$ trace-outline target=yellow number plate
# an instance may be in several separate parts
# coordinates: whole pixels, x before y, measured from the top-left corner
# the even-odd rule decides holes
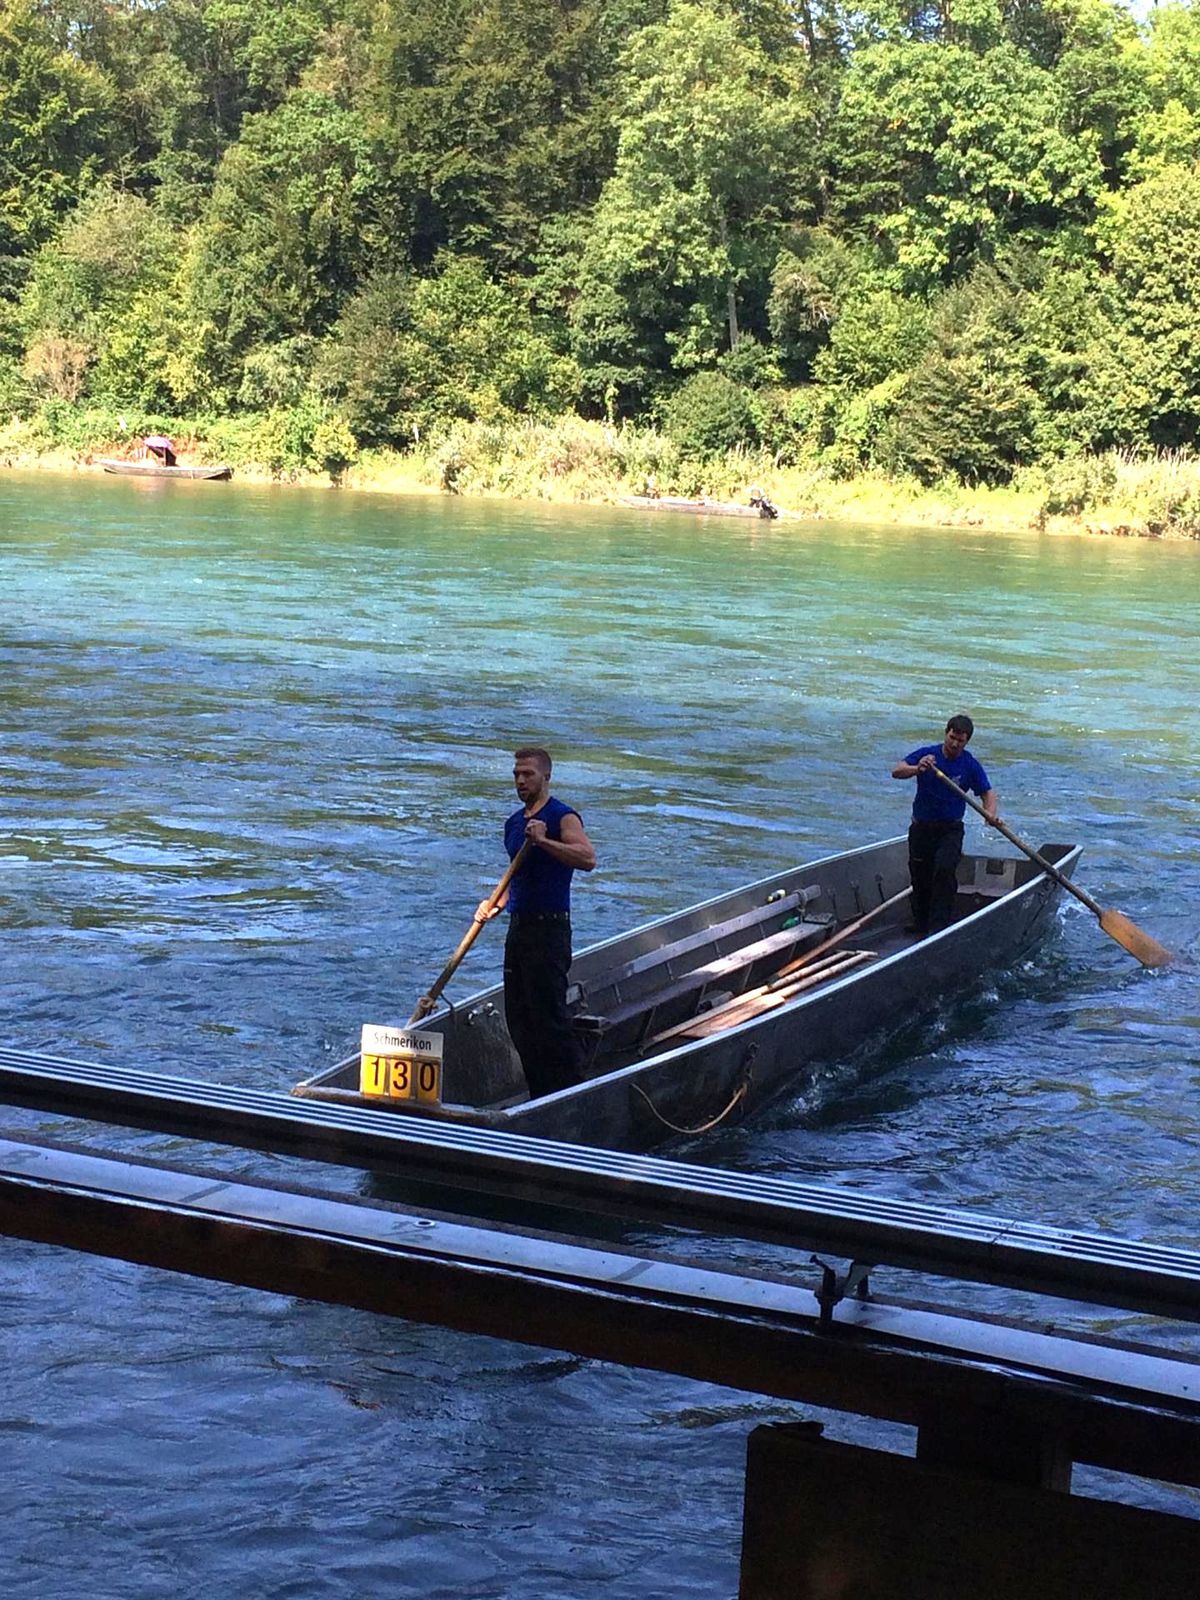
[[[390,1056],[363,1052],[361,1056],[360,1090],[364,1095],[431,1102],[440,1101],[441,1077],[441,1063],[435,1059],[410,1055]]]

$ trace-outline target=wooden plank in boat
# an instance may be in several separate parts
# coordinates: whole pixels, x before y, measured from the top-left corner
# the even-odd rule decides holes
[[[875,951],[838,951],[814,964],[813,970],[803,972],[790,982],[765,984],[709,1012],[665,1030],[649,1042],[653,1047],[674,1039],[701,1039],[752,1018],[770,1009],[786,1003],[799,994],[817,987],[868,961],[878,959]]]
[[[637,1015],[647,1013],[704,988],[720,980],[748,970],[757,962],[785,952],[804,939],[817,937],[827,931],[826,923],[802,921],[685,973],[664,987],[607,1010],[603,1019],[611,1026],[615,1026]]]
[[[816,887],[789,893],[776,900],[764,903],[723,922],[709,925],[680,939],[646,952],[603,974],[603,982],[592,987],[616,987],[630,978],[711,945],[719,939],[742,932],[777,915],[786,915],[819,896],[820,890]]]

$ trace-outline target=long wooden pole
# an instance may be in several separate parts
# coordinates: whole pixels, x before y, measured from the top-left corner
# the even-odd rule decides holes
[[[942,771],[934,766],[935,774],[975,811],[1032,860],[1052,879],[1083,903],[1097,918],[1102,929],[1147,967],[1159,967],[1169,964],[1173,958],[1171,953],[1119,911],[1103,908],[1096,900],[1048,861],[1041,854],[1022,839],[999,818],[989,816],[983,807]]]
[[[421,996],[407,1026],[413,1026],[433,1011],[444,988],[479,935],[489,916],[474,920],[445,966],[427,992]],[[531,841],[526,840],[512,859],[504,874],[485,903],[485,912],[489,914],[494,911],[502,900],[514,876],[533,847]]]

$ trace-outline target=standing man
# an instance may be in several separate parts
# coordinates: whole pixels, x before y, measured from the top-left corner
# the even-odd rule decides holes
[[[521,807],[506,820],[503,842],[511,860],[527,840],[534,847],[510,883],[506,896],[491,912],[493,916],[507,905],[510,917],[504,956],[504,1004],[508,1032],[519,1054],[532,1098],[551,1093],[580,1081],[580,1050],[567,1013],[566,993],[571,957],[570,893],[573,871],[593,871],[597,858],[578,812],[550,794],[551,756],[540,747],[525,747],[515,751],[513,777]],[[478,920],[488,919],[486,900],[475,913]]]
[[[998,799],[982,766],[966,748],[975,728],[970,716],[956,714],[947,721],[943,743],[918,748],[897,764],[892,773],[893,779],[918,779],[908,837],[914,930],[922,937],[946,927],[953,919],[957,882],[956,871],[962,852],[965,803],[934,774],[937,768],[962,789],[979,795],[989,823],[998,817]]]

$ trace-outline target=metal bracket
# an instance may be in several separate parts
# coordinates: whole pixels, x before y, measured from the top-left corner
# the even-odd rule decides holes
[[[819,1307],[819,1327],[822,1332],[832,1331],[834,1307],[849,1295],[864,1301],[870,1298],[869,1276],[874,1264],[866,1262],[853,1261],[843,1276],[839,1277],[837,1269],[815,1254],[810,1257],[811,1263],[819,1266],[822,1270],[820,1286],[814,1291]]]

